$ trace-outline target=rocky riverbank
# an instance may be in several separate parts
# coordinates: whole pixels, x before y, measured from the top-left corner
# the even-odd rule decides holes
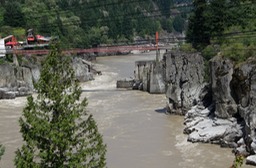
[[[16,64],[12,63],[8,63],[8,62],[0,64],[0,99],[12,99],[18,96],[25,96],[31,94],[34,90],[34,86],[33,84],[39,80],[40,75],[41,63],[44,58],[42,57],[23,57],[18,59],[20,63]],[[93,79],[93,74],[98,72],[93,69],[91,62],[87,61],[87,57],[74,57],[72,58],[72,62],[75,72],[75,74],[78,80],[82,82],[88,81]]]
[[[256,60],[252,58],[246,62],[237,65],[229,59],[217,56],[210,60],[210,73],[206,75],[206,69],[204,61],[200,53],[192,53],[190,54],[177,51],[173,52],[169,52],[165,54],[162,61],[158,62],[154,62],[150,61],[142,63],[136,63],[135,78],[138,78],[146,91],[153,93],[159,91],[163,82],[167,100],[167,112],[186,116],[184,122],[185,126],[184,133],[188,134],[188,141],[219,144],[223,147],[233,147],[235,154],[241,154],[248,158],[247,163],[256,165],[256,136]],[[159,82],[150,82],[157,80]]]

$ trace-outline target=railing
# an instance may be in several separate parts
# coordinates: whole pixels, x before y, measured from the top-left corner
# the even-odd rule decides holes
[[[123,53],[125,52],[129,52],[133,50],[145,51],[150,50],[148,51],[156,50],[156,47],[154,46],[112,46],[108,47],[103,47],[84,49],[75,49],[63,50],[63,53],[66,54],[86,53],[108,53],[119,52]],[[8,54],[27,55],[29,54],[34,55],[44,55],[49,53],[51,51],[47,49],[23,50],[21,49],[7,49],[6,52]],[[6,54],[4,53],[2,52],[2,54]],[[1,50],[0,53],[1,55]]]

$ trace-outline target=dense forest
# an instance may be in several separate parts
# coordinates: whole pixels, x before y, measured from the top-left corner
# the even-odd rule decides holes
[[[188,15],[183,11],[187,10],[186,4],[191,4],[192,0],[180,1],[182,0],[133,0],[129,1],[119,0],[106,0],[102,1],[96,0],[7,0],[0,0],[0,35],[5,36],[11,34],[15,35],[19,40],[23,40],[26,33],[26,30],[32,28],[37,34],[41,34],[47,36],[56,36],[60,38],[65,47],[76,47],[83,48],[90,47],[101,44],[129,43],[134,42],[134,37],[140,37],[143,39],[153,37],[156,31],[161,31],[167,33],[177,32],[180,33],[184,32]],[[180,6],[177,8],[174,6]]]

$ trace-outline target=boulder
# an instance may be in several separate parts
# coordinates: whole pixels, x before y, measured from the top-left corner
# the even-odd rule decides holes
[[[209,108],[203,108],[203,106],[198,106],[198,105],[193,107],[189,110],[185,116],[184,125],[185,123],[184,133],[190,134],[188,136],[188,141],[195,142],[212,143],[219,144],[224,147],[236,147],[236,144],[234,142],[238,139],[242,137],[241,125],[237,124],[237,122],[235,118],[231,118],[228,120],[215,117],[211,116],[211,111],[212,111],[214,107],[213,105],[208,107]]]
[[[92,66],[91,63],[91,62],[86,61],[86,62],[84,61],[80,58],[78,58],[74,57],[72,61],[73,65],[72,65],[75,72],[75,75],[77,79],[81,82],[85,82],[91,80],[93,80],[93,75],[90,71]]]
[[[16,93],[11,91],[7,88],[0,88],[0,99],[14,99],[16,97]]]
[[[251,155],[247,157],[246,160],[246,164],[248,164],[256,166],[256,155]]]

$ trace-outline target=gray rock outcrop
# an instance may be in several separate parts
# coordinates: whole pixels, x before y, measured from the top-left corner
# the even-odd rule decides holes
[[[244,63],[239,65],[235,68],[232,83],[232,87],[234,88],[236,101],[238,106],[238,112],[240,117],[241,117],[245,124],[244,129],[244,140],[246,147],[247,151],[251,154],[256,154],[256,100],[256,60],[254,59],[249,59],[248,61]]]
[[[237,147],[236,140],[242,137],[243,133],[242,132],[242,125],[238,124],[236,118],[232,117],[228,119],[222,119],[212,115],[212,111],[214,110],[214,105],[212,105],[206,108],[206,107],[199,105],[197,105],[193,107],[186,113],[184,123],[185,124],[184,133],[188,134],[188,141],[195,142],[212,143],[219,144],[223,147]]]
[[[163,71],[163,67],[161,62],[153,61],[137,61],[135,64],[135,80],[138,86],[138,88],[144,91],[148,91],[150,93],[165,93],[165,85]]]
[[[0,99],[12,99],[18,96],[25,96],[32,93],[34,90],[34,83],[35,83],[39,80],[41,67],[40,62],[37,58],[27,57],[24,57],[21,62],[19,67],[13,64],[8,63],[2,64],[0,66]],[[81,58],[73,58],[73,67],[75,71],[76,78],[81,82],[83,82],[88,81],[93,79],[93,75],[91,72],[91,66],[83,62]]]
[[[204,81],[204,62],[203,58],[199,53],[195,53],[189,54],[178,51],[173,52],[169,52],[164,55],[165,69],[165,79],[167,86],[166,97],[167,95],[168,106],[167,108],[169,112],[174,113],[180,114],[184,114],[193,106],[197,104],[200,99],[200,94],[201,90],[205,87],[206,83]]]
[[[85,82],[91,80],[93,80],[93,73],[91,73],[92,67],[91,62],[85,61],[82,60],[82,59],[74,57],[72,61],[73,65],[72,65],[75,72],[75,75],[77,79],[81,82]]]
[[[217,117],[227,119],[233,116],[237,113],[237,105],[233,97],[234,93],[234,91],[232,87],[230,87],[232,78],[233,76],[233,71],[234,63],[230,60],[226,58],[222,58],[221,56],[217,56],[210,60],[210,69],[211,75],[210,73],[211,85],[213,102],[215,105],[215,114]]]
[[[237,141],[242,138],[244,134],[243,131],[244,125],[241,118],[238,117],[238,108],[236,95],[236,91],[233,79],[235,75],[234,68],[234,63],[230,60],[221,56],[217,56],[210,60],[210,81],[209,85],[205,85],[209,88],[201,90],[200,95],[201,98],[196,106],[192,107],[185,116],[185,126],[184,133],[188,133],[188,140],[194,142],[201,142],[214,143],[219,144],[224,147],[238,147]],[[207,103],[204,102],[206,99]]]
[[[206,83],[204,78],[205,74],[205,65],[202,56],[198,53],[186,53],[178,51],[173,51],[165,54],[162,60],[157,65],[155,61],[141,61],[136,63],[137,68],[135,72],[135,77],[141,82],[138,86],[143,88],[141,90],[150,91],[152,86],[161,86],[165,84],[167,103],[167,111],[171,113],[186,115],[184,122],[185,126],[184,133],[188,134],[188,141],[220,144],[223,147],[230,147],[235,148],[234,152],[239,155],[248,156],[246,162],[249,164],[256,164],[256,58],[250,58],[247,62],[236,64],[231,60],[218,55],[211,59],[209,63],[209,67],[210,71],[209,76],[210,82]]]
[[[33,84],[32,77],[33,79],[32,74],[29,68],[23,67],[17,67],[10,64],[4,64],[0,65],[0,86],[1,90],[0,99],[11,99],[16,97],[17,96],[24,96],[32,93],[33,89],[34,89]]]

